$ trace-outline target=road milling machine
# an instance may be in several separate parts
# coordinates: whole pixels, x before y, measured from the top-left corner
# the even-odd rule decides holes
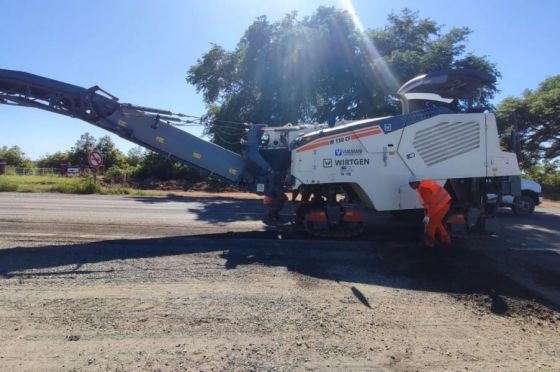
[[[325,124],[288,124],[278,128],[259,123],[246,124],[246,134],[241,141],[243,150],[240,155],[180,129],[175,125],[187,116],[162,110],[122,103],[114,96],[96,86],[88,89],[23,72],[0,69],[0,103],[37,108],[80,119],[111,132],[144,147],[207,173],[241,189],[265,195],[291,193],[296,198],[294,222],[313,235],[324,237],[350,237],[360,235],[364,225],[364,211],[371,210],[382,212],[405,213],[422,208],[415,191],[407,185],[410,175],[437,180],[452,195],[452,211],[463,215],[470,226],[484,225],[486,195],[521,195],[520,172],[516,155],[501,150],[495,115],[472,108],[458,110],[457,100],[472,99],[484,85],[495,82],[493,77],[479,71],[461,69],[430,73],[416,77],[403,85],[397,93],[402,103],[402,115]]]

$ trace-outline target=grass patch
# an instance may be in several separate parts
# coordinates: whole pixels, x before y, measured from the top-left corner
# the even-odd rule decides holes
[[[48,187],[46,191],[51,192],[67,193],[78,194],[96,194],[94,193],[102,194],[104,190],[98,183],[94,183],[92,179],[80,179],[80,182],[70,183],[65,183],[55,184]]]
[[[18,186],[18,191],[34,192],[49,191],[50,188],[57,186],[62,188],[67,187],[74,187],[84,180],[81,178],[74,178],[55,176],[27,176],[7,175],[0,176],[0,178]]]
[[[4,178],[6,177],[0,177],[0,192],[10,192],[17,191],[18,189],[18,184],[11,181],[7,179]]]
[[[140,196],[151,195],[152,193],[151,191],[141,190],[123,186],[121,185],[111,185],[113,186],[105,187],[103,189],[103,193],[105,194],[118,195],[127,195]]]
[[[14,191],[23,192],[51,192],[75,194],[106,194],[143,196],[153,194],[149,191],[139,190],[120,185],[102,186],[100,182],[94,183],[92,178],[71,177],[49,176],[22,176],[6,175],[0,177],[0,192]]]

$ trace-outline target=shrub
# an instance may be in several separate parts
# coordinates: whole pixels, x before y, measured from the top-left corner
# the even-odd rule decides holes
[[[170,160],[166,155],[150,152],[144,157],[144,161],[135,169],[133,176],[137,182],[149,179],[155,179],[161,181],[185,179],[190,182],[198,182],[204,179],[199,172],[180,163]]]
[[[77,189],[76,188],[76,193],[82,194],[86,194],[103,193],[103,189],[99,184],[99,183],[94,182],[92,178],[86,178],[85,180],[79,183]]]
[[[549,196],[560,196],[560,169],[557,162],[552,163],[546,163],[537,165],[525,170],[524,172],[525,176],[540,183],[543,189],[543,192]]]
[[[107,192],[111,194],[122,195],[129,195],[133,192],[132,191],[130,188],[124,187],[112,187],[107,190]]]
[[[113,166],[109,168],[105,175],[105,179],[112,183],[124,183],[128,182],[132,174],[136,171],[136,167],[124,166],[121,167],[117,166]]]
[[[94,183],[93,178],[87,178],[77,183],[68,183],[56,184],[52,186],[47,190],[50,192],[69,193],[82,194],[86,194],[103,193],[103,189],[98,183]]]
[[[15,191],[18,189],[18,185],[17,184],[5,179],[1,177],[0,178],[0,192],[10,192]]]

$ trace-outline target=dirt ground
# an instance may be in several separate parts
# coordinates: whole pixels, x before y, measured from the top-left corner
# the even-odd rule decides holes
[[[505,371],[560,370],[560,237],[558,231],[560,210],[548,205],[532,217],[519,220],[507,213],[497,219],[497,234],[490,238],[458,238],[450,250],[425,251],[417,246],[418,226],[381,216],[374,217],[363,239],[348,241],[317,240],[287,229],[267,229],[260,221],[260,201],[234,197],[218,198],[195,194],[157,198],[0,193],[0,370],[79,371],[186,370],[378,370],[401,371],[430,370],[500,370]],[[525,231],[523,240],[514,238]]]

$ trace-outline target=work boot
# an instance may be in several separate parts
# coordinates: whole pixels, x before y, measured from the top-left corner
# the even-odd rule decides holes
[[[428,235],[424,235],[423,240],[424,245],[427,247],[431,248],[435,248],[435,240],[429,236]]]
[[[441,239],[441,244],[445,246],[450,246],[452,243],[450,238],[446,238],[448,239]]]

